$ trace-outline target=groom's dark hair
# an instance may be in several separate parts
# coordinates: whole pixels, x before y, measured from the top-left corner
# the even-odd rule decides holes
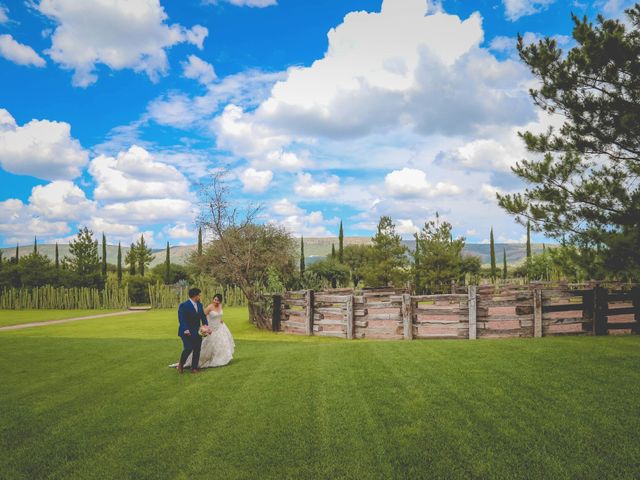
[[[200,294],[201,292],[201,290],[197,288],[191,288],[190,290],[189,288],[188,294],[189,298],[192,298]]]

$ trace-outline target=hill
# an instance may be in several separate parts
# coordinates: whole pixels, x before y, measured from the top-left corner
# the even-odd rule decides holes
[[[324,237],[322,238],[304,238],[305,255],[308,262],[310,264],[330,254],[332,243],[338,248],[338,237]],[[507,253],[507,264],[514,265],[521,263],[526,256],[526,244],[507,244],[497,243],[495,247],[498,264],[501,264],[503,248]],[[490,264],[490,246],[486,244],[477,244],[471,243],[464,246],[463,254],[476,256],[480,257],[482,264]],[[196,245],[170,247],[171,262],[177,264],[185,264],[190,254],[196,249]],[[371,243],[371,239],[367,237],[344,237],[344,245],[366,245]],[[42,254],[47,256],[53,260],[55,256],[55,245],[43,244],[38,246],[38,251]],[[107,262],[113,264],[117,263],[117,245],[107,245]],[[155,256],[150,265],[152,267],[165,261],[165,249],[156,249],[152,251]],[[15,247],[2,248],[2,258],[6,259],[15,256]],[[33,245],[24,245],[19,248],[20,258],[33,252]],[[59,254],[61,259],[69,255],[69,244],[59,244]],[[415,240],[407,240],[403,242],[412,252],[415,248]],[[532,244],[533,253],[542,253],[542,244]],[[122,246],[123,261],[129,248]],[[295,244],[299,247],[299,243]]]

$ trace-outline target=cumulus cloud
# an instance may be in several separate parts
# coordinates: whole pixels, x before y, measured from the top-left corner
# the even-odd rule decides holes
[[[31,207],[34,212],[44,217],[48,220],[76,221],[89,218],[95,213],[96,207],[95,202],[88,200],[84,191],[70,181],[55,181],[43,186],[37,186],[33,188],[29,201]]]
[[[314,211],[308,212],[301,209],[294,214],[272,219],[271,222],[284,226],[290,232],[295,236],[316,237],[325,237],[334,235],[328,230],[327,225],[331,223],[335,225],[338,220],[336,218],[330,219],[326,219],[321,211]]]
[[[0,24],[6,23],[9,21],[8,14],[8,10],[5,6],[1,5],[0,6]]]
[[[88,171],[96,181],[96,187],[94,191],[94,198],[103,201],[114,201],[157,198],[176,198],[183,199],[189,195],[189,183],[181,172],[173,166],[156,161],[148,151],[138,146],[134,145],[124,152],[120,152],[116,157],[101,155],[92,160]]]
[[[20,127],[6,109],[0,109],[0,164],[6,171],[16,174],[28,175],[47,180],[55,180],[72,179],[80,175],[88,160],[88,154],[82,147],[78,141],[71,136],[71,127],[68,123],[45,120],[32,120]]]
[[[294,186],[294,192],[302,197],[315,198],[325,198],[337,194],[340,186],[340,180],[338,176],[332,175],[327,178],[325,182],[319,182],[314,180],[311,174],[307,173],[299,173],[296,178],[296,182]]]
[[[187,62],[182,62],[183,70],[183,77],[196,80],[204,85],[206,85],[216,80],[217,76],[212,65],[205,61],[194,55],[189,55]]]
[[[5,34],[0,35],[0,56],[1,56],[10,61],[19,65],[27,66],[44,67],[46,64],[45,60],[34,51],[30,46],[22,44],[16,41],[11,35]],[[2,14],[2,10],[0,10],[0,18]]]
[[[35,215],[31,208],[20,200],[16,199],[9,199],[0,202],[0,235],[4,236],[4,240],[6,244],[33,242],[34,235],[40,238],[49,236],[64,235],[70,232],[71,230],[67,222],[61,221],[52,221]]]
[[[557,0],[502,0],[505,8],[505,17],[511,21],[515,21],[522,17],[534,14],[546,9],[549,5],[553,4]]]
[[[190,229],[185,222],[179,222],[174,225],[165,227],[164,231],[170,238],[175,239],[184,240],[188,239],[193,241],[197,237],[197,233],[194,229]]]
[[[177,24],[166,24],[167,16],[159,0],[137,0],[112,2],[101,0],[84,1],[68,0],[41,0],[37,5],[38,11],[53,20],[57,25],[51,37],[51,46],[47,52],[52,59],[64,68],[73,71],[73,85],[85,88],[97,81],[96,66],[102,63],[113,70],[130,69],[147,74],[151,81],[155,81],[168,70],[167,49],[179,43],[190,43],[201,49],[208,32],[207,28],[197,25],[189,29]]]
[[[427,181],[426,173],[424,171],[410,168],[404,168],[401,170],[395,170],[385,176],[385,184],[387,191],[391,196],[399,198],[415,198],[417,197],[430,198],[449,195],[458,195],[463,192],[458,186],[447,182],[438,182],[434,185]]]
[[[271,210],[275,215],[287,217],[288,216],[298,216],[304,213],[304,210],[295,204],[290,201],[286,198],[283,198],[273,203]]]
[[[243,185],[243,191],[249,193],[262,193],[268,188],[273,178],[273,174],[270,170],[260,171],[253,168],[248,168],[240,173],[239,177]]]
[[[101,213],[109,221],[130,225],[149,225],[162,222],[171,222],[181,218],[188,219],[192,218],[192,205],[190,201],[184,200],[165,198],[155,199],[137,200],[126,202],[119,202],[105,205]]]

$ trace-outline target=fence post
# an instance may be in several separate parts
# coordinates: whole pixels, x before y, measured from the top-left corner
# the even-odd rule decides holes
[[[477,286],[473,285],[468,285],[468,305],[469,327],[469,339],[473,340],[477,339]]]
[[[350,294],[346,304],[346,338],[351,341],[354,337],[354,294]]]
[[[607,335],[608,332],[607,327],[608,294],[607,290],[598,284],[594,288],[593,327],[593,334],[598,336],[603,335]]]
[[[636,286],[631,289],[632,301],[633,307],[635,308],[634,315],[634,319],[639,325],[636,326],[635,333],[640,333],[640,286]]]
[[[272,331],[276,332],[280,331],[281,323],[281,316],[282,296],[277,294],[273,295],[273,299],[272,322]]]
[[[535,288],[533,291],[533,303],[534,325],[534,338],[541,338],[543,335],[543,321],[542,298],[542,292],[540,288]]]
[[[413,303],[411,299],[411,295],[405,292],[402,296],[402,308],[403,330],[405,340],[413,340],[413,309],[412,307]]]
[[[305,294],[306,305],[305,326],[305,334],[309,336],[313,335],[313,330],[314,308],[314,294],[313,290],[307,290]]]

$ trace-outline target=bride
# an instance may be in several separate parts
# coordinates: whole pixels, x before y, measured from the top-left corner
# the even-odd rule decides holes
[[[203,338],[201,349],[199,364],[199,368],[206,368],[223,366],[228,364],[232,359],[234,351],[235,345],[232,334],[222,319],[223,313],[222,304],[223,298],[221,294],[217,293],[213,298],[212,302],[205,308],[205,315],[207,316],[208,324],[213,333]],[[191,367],[192,356],[190,355],[185,363],[185,367]]]

